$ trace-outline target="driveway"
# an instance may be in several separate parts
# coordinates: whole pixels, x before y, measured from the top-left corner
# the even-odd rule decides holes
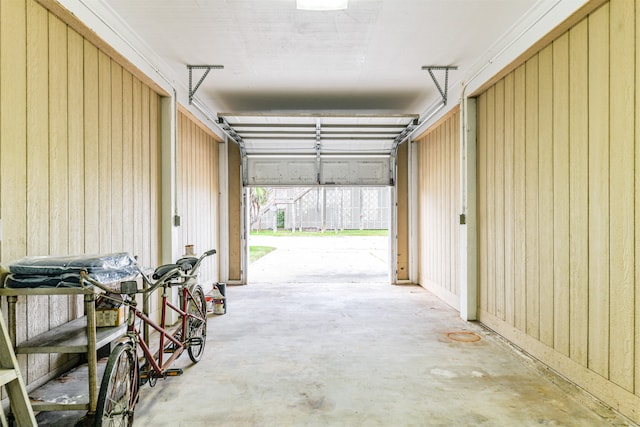
[[[360,283],[389,282],[388,247],[388,236],[369,236],[365,237],[353,236],[328,236],[319,237],[251,236],[249,242],[252,246],[273,246],[277,249],[249,265],[248,279],[250,283]]]

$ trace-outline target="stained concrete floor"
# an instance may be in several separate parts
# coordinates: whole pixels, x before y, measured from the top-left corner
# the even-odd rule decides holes
[[[384,238],[356,244],[335,241],[275,242],[280,248],[252,265],[250,286],[227,287],[228,314],[211,316],[204,359],[193,366],[185,356],[180,362],[186,368],[183,377],[160,380],[154,388],[144,387],[136,412],[134,426],[476,426],[595,426],[628,425],[626,421],[477,324],[461,321],[457,312],[419,286],[389,286],[385,264],[386,244]],[[354,261],[357,250],[365,257]]]
[[[619,426],[631,424],[476,323],[463,322],[456,311],[419,286],[389,286],[385,264],[386,238],[359,241],[271,241],[280,248],[250,266],[251,285],[227,287],[228,313],[220,316],[210,315],[206,350],[202,361],[193,365],[185,355],[178,362],[185,374],[157,382],[154,388],[144,385],[135,413],[134,426],[432,426]],[[73,417],[39,417],[41,425],[74,425]]]
[[[624,421],[504,343],[492,333],[475,324],[462,321],[454,311],[424,289],[416,286],[394,286],[382,284],[302,284],[280,283],[227,288],[228,313],[210,318],[205,357],[194,366],[184,357],[185,374],[181,377],[162,380],[153,388],[144,387],[135,415],[135,426],[437,426],[521,426],[548,425],[573,426],[626,425]]]

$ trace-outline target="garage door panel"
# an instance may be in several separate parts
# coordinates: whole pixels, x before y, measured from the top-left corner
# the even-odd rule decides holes
[[[247,171],[244,185],[260,186],[315,185],[382,186],[391,185],[391,177],[388,156],[332,157],[321,157],[319,163],[315,156],[292,158],[270,156],[266,157],[252,156],[247,159]]]
[[[353,158],[348,159],[330,160],[323,160],[321,163],[321,183],[328,185],[390,185],[390,179],[389,162],[388,158],[363,159]]]
[[[304,159],[269,159],[249,158],[247,164],[247,185],[261,185],[265,186],[274,185],[317,185],[317,180],[316,163],[314,158]]]

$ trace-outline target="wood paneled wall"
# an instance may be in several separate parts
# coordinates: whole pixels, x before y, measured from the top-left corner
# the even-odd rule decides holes
[[[460,202],[460,110],[457,108],[430,129],[427,134],[417,139],[418,149],[419,244],[419,277],[421,285],[433,292],[453,307],[459,308],[459,224]]]
[[[478,97],[478,195],[480,320],[632,419],[640,422],[640,148],[640,5],[637,1],[613,0],[602,6]]]
[[[177,197],[178,213],[181,218],[181,224],[179,228],[179,245],[183,247],[188,244],[193,244],[198,254],[210,249],[219,249],[219,236],[218,197],[219,189],[218,166],[218,142],[209,131],[184,111],[180,111],[178,115],[177,179]],[[200,272],[200,280],[203,285],[212,283],[218,276],[219,266],[217,255],[203,262]]]
[[[396,179],[396,196],[397,213],[396,215],[397,251],[396,280],[401,281],[409,279],[409,270],[408,265],[409,261],[409,238],[408,234],[409,214],[408,166],[408,144],[403,144],[398,147],[397,158],[397,164],[401,166],[397,168]]]
[[[57,17],[32,0],[1,1],[0,12],[0,215],[2,233],[0,237],[0,264],[5,265],[26,255],[60,255],[125,251],[139,256],[143,265],[154,266],[159,262],[159,203],[160,199],[159,140],[159,95]],[[58,297],[19,298],[17,340],[22,340],[83,314],[76,298]],[[38,380],[64,363],[65,358],[32,355],[19,357],[28,383]]]
[[[228,189],[229,205],[228,209],[229,213],[229,280],[234,282],[239,283],[246,279],[246,275],[242,271],[242,214],[241,210],[244,205],[242,198],[244,197],[241,176],[241,170],[242,160],[239,147],[234,143],[228,142]]]

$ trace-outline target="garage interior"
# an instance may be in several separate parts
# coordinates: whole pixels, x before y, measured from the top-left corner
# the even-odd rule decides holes
[[[128,252],[150,267],[176,260],[190,244],[198,251],[217,248],[216,259],[202,267],[200,281],[207,292],[219,281],[228,284],[229,312],[210,319],[209,358],[186,368],[183,376],[146,389],[136,410],[136,425],[429,425],[637,425],[640,421],[640,6],[637,0],[352,0],[311,6],[303,0],[2,0],[0,14],[0,266],[26,256]],[[312,283],[304,288],[275,280],[267,286],[253,287],[248,276],[246,188],[260,186],[386,186],[392,197],[388,282],[381,286]],[[15,304],[18,343],[84,315],[82,302],[71,296],[26,296]],[[30,393],[79,363],[74,355],[18,354],[18,362]]]

